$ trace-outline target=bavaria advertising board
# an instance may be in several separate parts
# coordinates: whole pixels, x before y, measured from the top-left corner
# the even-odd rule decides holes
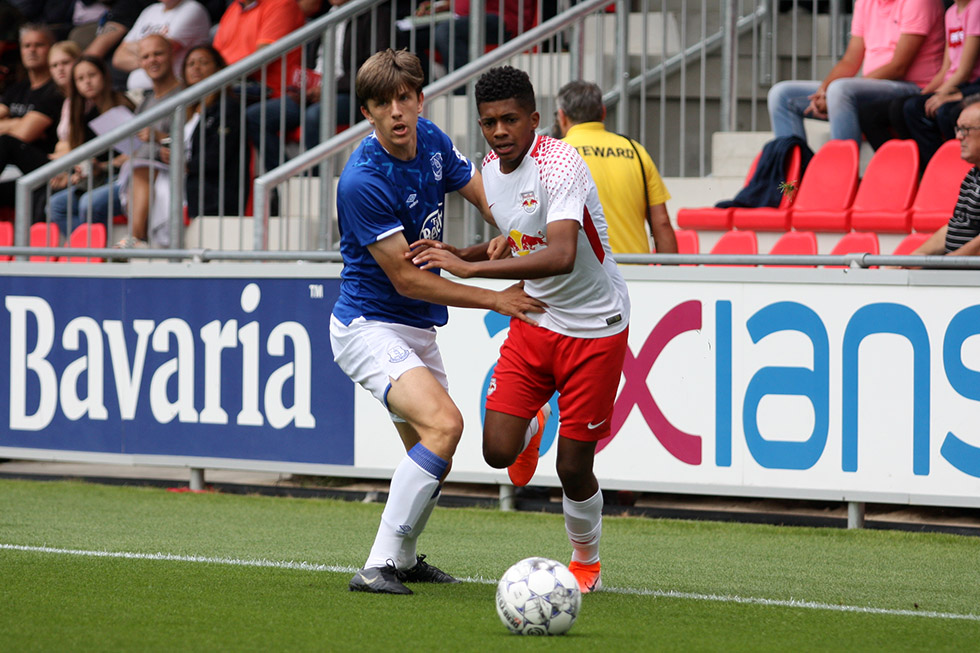
[[[172,457],[296,462],[337,465],[353,465],[352,388],[346,376],[332,363],[326,319],[340,287],[337,279],[164,278],[5,276],[0,278],[3,313],[0,328],[4,365],[0,380],[0,397],[6,398],[0,442],[10,455],[24,454],[22,450],[43,450],[142,457],[143,461]]]

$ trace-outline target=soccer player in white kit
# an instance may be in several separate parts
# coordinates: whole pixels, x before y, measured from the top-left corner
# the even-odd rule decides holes
[[[529,423],[556,390],[559,394],[560,425],[556,467],[562,486],[566,530],[573,549],[570,567],[584,593],[600,587],[599,541],[601,534],[602,494],[593,471],[596,443],[608,435],[627,344],[630,304],[626,285],[610,253],[604,216],[595,185],[584,161],[570,144],[535,133],[539,123],[533,88],[526,73],[506,66],[486,71],[475,87],[481,129],[492,151],[483,162],[483,182],[492,217],[503,235],[490,250],[506,242],[513,256],[497,260],[465,261],[433,241],[418,241],[412,247],[429,246],[412,259],[424,269],[441,268],[461,277],[526,279],[525,292],[547,304],[536,325],[513,320],[487,393],[483,456],[493,468],[524,466],[531,469],[521,478],[526,485],[536,465],[541,428],[529,439]]]

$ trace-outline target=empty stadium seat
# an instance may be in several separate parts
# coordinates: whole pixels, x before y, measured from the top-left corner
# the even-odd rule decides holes
[[[41,223],[33,224],[30,229],[30,247],[58,247],[60,244],[60,230],[55,223]],[[30,262],[45,262],[58,260],[54,257],[49,257],[37,255],[28,257]]]
[[[852,229],[862,231],[904,233],[911,231],[911,206],[916,193],[919,169],[919,156],[917,144],[912,140],[888,140],[876,151],[866,169],[851,207],[850,224]]]
[[[960,142],[954,139],[943,144],[928,163],[912,205],[911,227],[915,231],[932,233],[947,223],[954,209],[962,181],[973,165],[963,160],[961,156]]]
[[[683,229],[674,230],[679,254],[699,254],[699,238],[697,232],[693,230]]]
[[[790,223],[793,229],[800,231],[836,231],[845,232],[849,230],[849,210],[858,185],[859,151],[856,143],[849,139],[827,141],[815,154],[809,164],[791,209]]]
[[[732,217],[734,208],[702,207],[698,208],[681,208],[677,214],[677,225],[684,229],[693,229],[726,231],[732,229]],[[748,185],[754,173],[761,154],[761,150],[753,159],[746,176],[744,185]]]
[[[712,248],[710,254],[740,254],[753,255],[758,253],[758,246],[756,232],[749,230],[732,230],[725,233]]]
[[[791,192],[783,193],[779,207],[734,208],[732,214],[732,226],[738,229],[749,229],[757,231],[785,231],[789,229],[790,206],[799,188],[801,180],[801,153],[799,147],[793,147],[786,166],[785,175],[786,180],[795,183],[796,189]]]
[[[912,233],[905,237],[899,244],[892,253],[894,255],[908,255],[931,237],[932,234],[928,233]]]
[[[870,232],[851,232],[844,235],[833,248],[830,255],[842,255],[854,253],[866,253],[875,255],[879,254],[879,241],[876,233]],[[827,268],[842,268],[847,266],[828,265]]]
[[[0,247],[13,246],[13,238],[14,234],[13,225],[11,222],[0,222]],[[0,262],[13,260],[12,257],[7,255],[0,255]]]
[[[769,252],[770,255],[816,255],[818,252],[818,245],[815,233],[810,231],[791,231],[782,235]],[[788,265],[773,265],[767,267],[816,267],[813,265],[796,266]]]
[[[90,225],[86,223],[78,226],[72,232],[66,247],[71,248],[104,248],[107,242],[106,229],[104,225],[97,223]],[[90,262],[99,263],[105,262],[103,258],[93,258],[77,256],[63,256],[58,258],[58,262],[86,263]]]

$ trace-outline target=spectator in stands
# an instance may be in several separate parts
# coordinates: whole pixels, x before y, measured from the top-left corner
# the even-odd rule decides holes
[[[33,24],[45,25],[52,33],[52,42],[66,38],[72,26],[72,16],[74,4],[74,0],[9,0],[10,4],[18,8],[26,20]]]
[[[188,216],[192,218],[202,215],[229,215],[238,213],[241,186],[239,146],[241,134],[238,102],[227,96],[222,106],[219,92],[215,92],[200,102],[187,106],[185,150],[187,154],[185,190]],[[187,87],[198,83],[227,66],[220,54],[211,45],[200,45],[191,49],[184,60],[182,76]],[[170,148],[162,147],[160,156],[165,164],[170,162]],[[222,152],[222,140],[225,144]]]
[[[418,6],[417,15],[422,16],[434,12],[453,12],[454,17],[449,20],[438,22],[435,28],[435,48],[443,64],[450,72],[463,66],[469,61],[469,52],[470,4],[469,0],[437,0],[433,2],[424,0]],[[488,0],[485,4],[485,44],[501,44],[501,30],[504,40],[513,38],[532,28],[535,23],[537,0]],[[501,6],[503,11],[502,30],[500,14]],[[420,42],[425,43],[426,39],[423,35]]]
[[[605,211],[610,245],[614,253],[649,253],[651,248],[645,225],[649,225],[657,253],[677,253],[677,243],[665,203],[670,197],[651,158],[643,146],[626,137],[606,131],[603,123],[606,113],[600,88],[591,82],[572,81],[562,87],[557,96],[557,122],[562,138],[575,147],[587,164],[597,187],[600,201]]]
[[[150,34],[160,34],[169,40],[173,49],[173,62],[175,75],[179,74],[182,67],[184,57],[191,47],[209,41],[210,31],[210,20],[204,7],[195,0],[162,0],[145,8],[114,53],[112,59],[112,66],[121,71],[130,73],[126,85],[128,89],[148,89],[152,87],[152,83],[140,66],[137,43],[144,37]]]
[[[49,51],[54,41],[53,33],[44,25],[26,24],[20,29],[20,50],[22,63],[27,72],[27,78],[9,87],[0,99],[0,171],[10,164],[18,165],[33,160],[46,160],[48,154],[52,153],[57,140],[56,130],[63,101],[63,94],[52,79],[48,61]],[[10,207],[14,205],[13,182],[0,183],[0,206]]]
[[[946,12],[944,18],[946,42],[943,65],[930,82],[918,93],[905,98],[901,97],[862,104],[859,108],[860,123],[866,139],[876,151],[884,142],[893,138],[907,139],[911,137],[906,118],[906,111],[917,118],[934,116],[937,108],[948,102],[963,99],[959,87],[980,75],[980,3],[969,0],[957,0]],[[920,144],[920,163],[922,172],[938,146],[937,142],[930,151],[929,143],[924,149]],[[950,124],[950,130],[955,122],[955,118]]]
[[[110,5],[107,13],[102,16],[97,27],[94,38],[84,47],[83,54],[104,58],[110,61],[115,50],[134,24],[144,8],[153,2],[150,0],[105,0],[105,4]],[[123,88],[128,74],[113,69],[114,86]]]
[[[60,41],[53,44],[49,51],[48,60],[49,68],[52,79],[61,91],[65,98],[63,102],[59,121],[56,127],[57,142],[54,153],[60,155],[65,153],[59,146],[68,141],[70,106],[70,90],[72,83],[72,70],[81,55],[81,48],[73,41]]]
[[[384,4],[339,26],[336,36],[337,47],[334,70],[326,76],[329,81],[332,77],[336,95],[336,125],[348,125],[360,117],[356,109],[351,116],[351,76],[375,51],[390,47],[391,19],[390,5]],[[265,118],[263,123],[261,105],[254,104],[246,111],[247,131],[251,142],[258,148],[264,135],[266,170],[279,165],[282,116],[285,112],[285,130],[290,131],[300,126],[302,109],[298,97],[286,96],[265,103]],[[306,150],[319,144],[320,100],[323,75],[323,55],[321,46],[316,62],[315,75],[308,75],[307,88],[305,132],[302,136]],[[334,10],[349,0],[330,0]],[[352,44],[356,44],[353,66],[351,60]]]
[[[280,39],[303,25],[306,18],[295,0],[251,0],[247,2],[232,2],[222,17],[215,35],[213,44],[229,64],[233,63]],[[301,49],[297,48],[286,55],[286,79],[282,78],[282,68],[279,58],[266,67],[267,101],[265,105],[267,111],[285,91],[292,78],[301,74]],[[261,172],[276,166],[278,162],[278,152],[270,156],[270,142],[265,142],[265,149],[260,160]],[[251,106],[249,111],[260,112],[262,104]],[[261,80],[260,71],[253,75],[254,80]],[[262,121],[258,119],[257,123],[260,133]],[[260,143],[256,141],[254,145],[259,148]]]
[[[974,164],[962,182],[954,211],[947,224],[938,230],[924,243],[911,253],[914,255],[930,255],[975,256],[980,255],[980,168],[976,167],[980,164],[980,94],[976,94],[963,99],[964,109],[960,112],[955,128],[955,133],[961,144],[961,156],[965,161]]]
[[[980,32],[980,3],[976,0],[957,0],[946,12],[947,54],[944,64],[947,74],[932,95],[916,97],[904,102],[902,119],[910,138],[916,140],[920,155],[920,169],[923,173],[929,161],[944,141],[954,138],[954,128],[962,105],[960,101],[966,95],[980,91]]]
[[[59,141],[56,153],[65,154],[96,136],[88,125],[92,120],[112,108],[123,105],[132,110],[132,102],[122,93],[112,88],[110,72],[104,59],[85,55],[73,67],[70,78],[68,131],[64,141]],[[67,236],[72,228],[81,222],[88,220],[88,212],[72,212],[69,220],[69,202],[76,208],[84,190],[89,185],[85,180],[89,176],[93,187],[103,182],[112,155],[111,151],[86,165],[77,167],[70,177],[71,186],[67,188],[68,174],[52,180],[52,187],[63,189],[53,195],[48,205],[48,215],[51,222],[57,224],[61,234]],[[91,221],[105,223],[108,217],[105,213],[93,213]],[[112,165],[119,165],[125,157],[119,156],[112,161]]]
[[[67,39],[75,42],[82,48],[87,47],[95,37],[100,23],[109,10],[109,5],[98,0],[73,0],[72,27]]]
[[[133,154],[128,164],[120,174],[120,182],[125,185],[128,180],[127,172],[132,175],[132,194],[122,194],[121,199],[130,221],[131,233],[115,244],[119,248],[145,247],[148,242],[165,247],[169,245],[169,174],[161,159],[160,145],[169,142],[171,117],[167,116],[151,126],[140,131],[137,136],[144,142]],[[171,42],[160,34],[151,34],[140,40],[138,45],[141,65],[153,84],[153,89],[146,91],[137,113],[144,112],[182,90],[182,85],[173,70],[173,52]]]
[[[768,95],[768,107],[775,137],[795,136],[806,139],[802,118],[829,119],[831,139],[852,139],[860,144],[862,135],[857,109],[864,102],[914,94],[928,84],[942,64],[944,41],[942,33],[942,4],[933,0],[856,0],[851,29],[851,37],[844,54],[823,81],[783,81],[772,87]],[[855,77],[863,69],[863,77]]]

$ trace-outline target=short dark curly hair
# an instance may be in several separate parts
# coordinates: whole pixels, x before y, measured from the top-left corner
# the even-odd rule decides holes
[[[477,106],[484,103],[510,99],[515,99],[519,105],[530,113],[536,111],[535,95],[533,86],[526,72],[517,69],[510,66],[501,66],[490,69],[481,76],[475,85],[475,97]]]

